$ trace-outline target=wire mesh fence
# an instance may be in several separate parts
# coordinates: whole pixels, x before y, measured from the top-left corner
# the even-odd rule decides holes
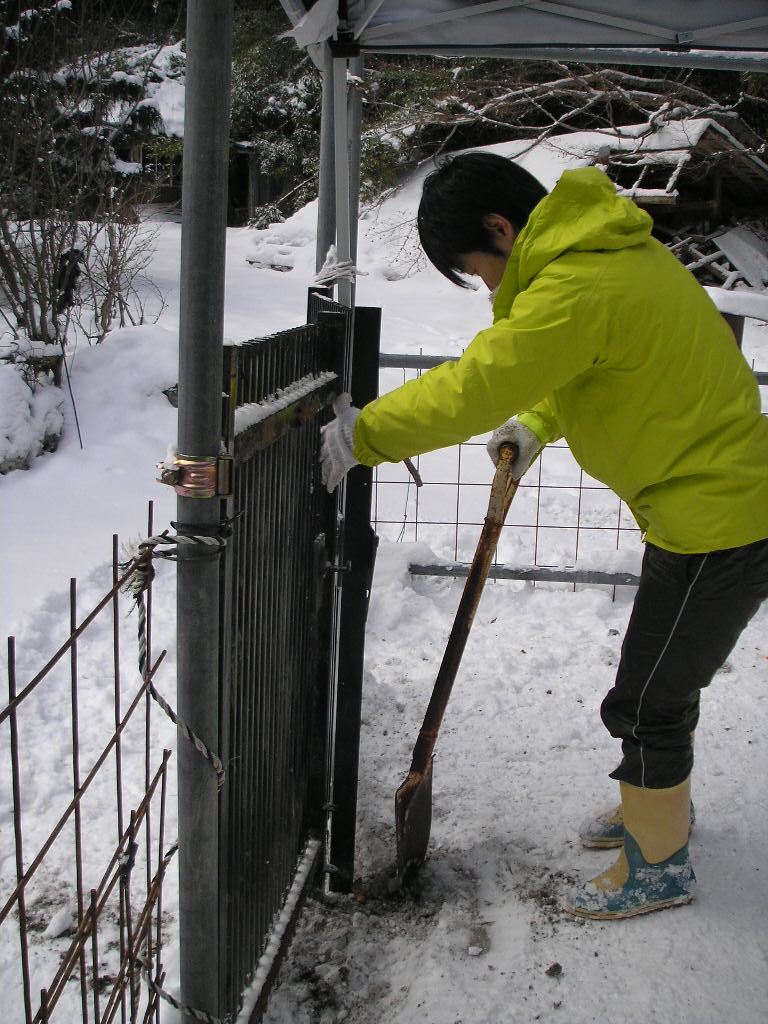
[[[610,488],[583,472],[563,440],[547,447],[523,479],[509,513],[498,544],[495,564],[531,569],[571,568],[577,565],[620,572],[628,566],[639,565],[642,543],[641,533],[628,507]],[[372,522],[381,539],[424,543],[432,551],[434,562],[471,562],[486,510],[493,467],[485,449],[485,436],[463,444],[414,458],[423,486],[417,488],[403,464],[383,464],[375,469]],[[381,361],[380,392],[389,391],[446,357],[418,357],[389,354]],[[768,373],[755,373],[762,393],[764,410],[768,415]]]
[[[524,477],[511,508],[497,548],[496,562],[529,567],[574,566],[578,560],[616,564],[641,549],[641,534],[627,506],[608,488],[582,471],[564,441],[546,447],[539,459]],[[417,457],[415,462],[424,486],[417,488],[402,465],[383,464],[376,469],[372,520],[382,539],[424,542],[440,561],[471,561],[486,511],[493,467],[485,449],[485,438],[475,438],[466,443]],[[380,377],[381,391],[388,390],[423,370],[383,368]]]
[[[580,558],[619,551],[634,551],[640,547],[640,533],[628,509],[610,489],[589,477],[579,468],[566,445],[546,447],[537,464],[525,475],[509,514],[497,550],[496,562],[533,566],[572,566]],[[493,468],[482,443],[473,441],[415,460],[424,485],[417,489],[404,470],[394,466],[379,467],[376,474],[374,502],[374,526],[383,539],[425,542],[440,560],[470,561],[485,514]]]
[[[51,629],[69,635],[41,668],[12,637],[8,638],[8,702],[0,711],[0,754],[3,800],[0,852],[2,891],[0,898],[0,948],[4,1019],[28,1023],[52,1020],[93,1022],[158,1020],[159,990],[164,980],[162,886],[173,852],[166,835],[171,729],[153,725],[151,690],[166,652],[152,653],[152,553],[150,549],[120,565],[117,537],[113,539],[111,586],[85,614],[82,589],[91,600],[96,583],[71,581],[68,604],[68,631],[58,616]],[[145,661],[140,672],[136,644],[122,641],[128,605],[120,590],[140,571],[148,579],[143,611]]]

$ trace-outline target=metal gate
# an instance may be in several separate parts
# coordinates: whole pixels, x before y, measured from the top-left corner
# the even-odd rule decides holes
[[[363,628],[373,551],[369,518],[372,473],[360,467],[334,495],[328,495],[318,476],[319,429],[336,394],[349,386],[359,404],[376,396],[379,311],[341,307],[318,294],[311,294],[307,326],[225,349],[223,445],[233,460],[234,487],[225,509],[232,533],[221,568],[221,743],[228,770],[219,805],[220,1007],[254,1019],[263,1006],[279,948],[300,902],[300,891],[319,866],[329,889],[348,890],[352,880],[363,647]]]

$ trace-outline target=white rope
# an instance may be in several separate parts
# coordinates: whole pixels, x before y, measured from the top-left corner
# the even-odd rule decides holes
[[[144,595],[149,582],[153,575],[152,558],[159,556],[173,559],[176,553],[164,553],[158,550],[161,546],[171,546],[190,544],[201,544],[218,548],[225,546],[226,542],[223,538],[200,536],[169,535],[164,533],[147,539],[138,544],[140,555],[132,560],[135,564],[133,573],[123,585],[123,590],[133,596],[136,605],[138,618],[137,629],[139,652],[138,662],[141,678],[146,681],[150,695],[180,731],[210,763],[216,773],[218,789],[222,787],[226,774],[222,761],[188,725],[179,717],[168,703],[156,689],[149,675],[146,610]],[[121,565],[127,571],[131,570],[131,562]],[[142,558],[143,553],[149,549],[149,558]]]
[[[357,276],[367,276],[365,272],[359,270],[351,260],[335,263],[330,266],[326,264],[316,275],[314,279],[315,284],[323,286],[331,285],[340,281],[354,281]]]
[[[359,270],[351,260],[338,261],[336,245],[331,245],[325,258],[323,265],[317,273],[314,279],[314,283],[321,286],[328,286],[343,281],[354,281],[357,276],[367,276],[366,272]]]

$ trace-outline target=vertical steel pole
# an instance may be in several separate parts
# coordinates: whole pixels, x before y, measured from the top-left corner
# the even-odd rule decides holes
[[[359,209],[362,114],[362,92],[359,87],[354,86],[349,89],[348,98],[348,119],[347,123],[348,137],[349,171],[348,187],[349,192],[350,258],[353,264],[357,266],[358,227]],[[363,58],[361,56],[350,59],[350,74],[361,80],[364,72]],[[350,306],[355,307],[355,284],[353,280],[351,290]]]
[[[222,412],[221,391],[232,33],[232,0],[188,0],[185,128],[183,164],[178,438],[179,452],[185,455],[216,457],[219,452]],[[229,1008],[220,1007],[218,888],[219,867],[217,781],[212,767],[188,740],[178,736],[180,919],[180,978],[182,1003],[216,1017]],[[212,751],[220,749],[218,702],[219,630],[219,560],[191,547],[180,552],[178,567],[178,710],[181,717]],[[219,499],[178,498],[178,516],[184,533],[207,532],[219,522]]]
[[[340,263],[349,261],[351,252],[351,236],[349,190],[348,112],[347,103],[347,59],[343,57],[333,57],[333,67],[334,166],[336,205],[336,238],[337,258]],[[341,305],[352,306],[352,285],[350,280],[343,280],[338,283],[338,300]]]
[[[333,59],[331,55],[330,47],[326,44],[324,48],[324,58],[322,72],[322,88],[319,167],[318,216],[316,250],[316,272],[322,268],[329,249],[334,244],[336,235],[335,212],[334,158],[333,87]]]

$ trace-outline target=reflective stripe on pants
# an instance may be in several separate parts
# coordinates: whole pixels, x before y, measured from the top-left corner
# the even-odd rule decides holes
[[[741,633],[768,594],[768,539],[741,547],[702,554],[680,555],[646,544],[640,583],[624,640],[615,683],[603,701],[600,714],[611,735],[622,740],[622,761],[610,777],[639,786],[659,789],[680,784],[690,773],[694,762],[690,737],[698,722],[700,690],[707,686],[730,654]]]

